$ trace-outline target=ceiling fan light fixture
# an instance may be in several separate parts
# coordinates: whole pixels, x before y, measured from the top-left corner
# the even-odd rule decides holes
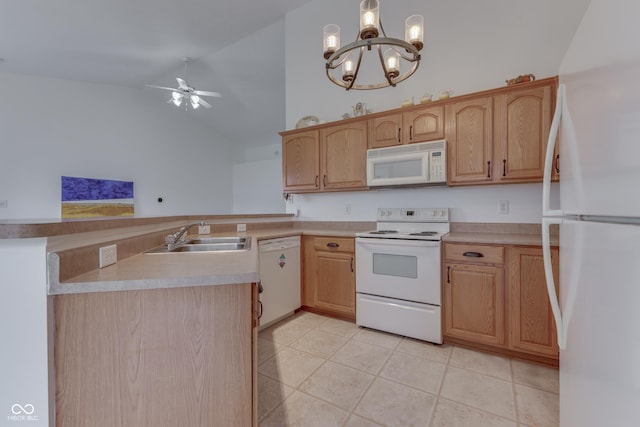
[[[193,109],[197,109],[199,106],[200,97],[196,95],[190,95],[191,105]]]
[[[173,93],[172,91],[172,101],[174,105],[178,107],[181,105],[183,96],[182,94],[174,91]]]

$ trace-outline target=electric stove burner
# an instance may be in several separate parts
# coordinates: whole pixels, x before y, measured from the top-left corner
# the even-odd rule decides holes
[[[371,231],[370,234],[392,234],[397,233],[397,230],[378,230],[374,231]]]
[[[433,231],[423,231],[419,232],[409,233],[410,236],[432,236],[438,234],[437,232]]]

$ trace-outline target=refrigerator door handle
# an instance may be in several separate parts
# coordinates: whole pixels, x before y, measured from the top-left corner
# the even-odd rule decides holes
[[[560,84],[558,88],[556,99],[556,104],[547,144],[543,180],[543,195],[542,206],[543,210],[542,214],[544,217],[555,216],[562,216],[563,214],[562,210],[554,210],[550,209],[550,189],[551,179],[553,167],[554,154],[556,145],[560,122],[562,117],[562,111],[565,95],[565,88],[563,84]]]
[[[560,308],[558,295],[557,295],[552,265],[551,254],[550,233],[549,228],[551,224],[562,224],[562,218],[542,218],[542,243],[544,268],[548,295],[556,326],[558,345],[561,350],[566,350],[566,335],[564,332],[563,317]]]

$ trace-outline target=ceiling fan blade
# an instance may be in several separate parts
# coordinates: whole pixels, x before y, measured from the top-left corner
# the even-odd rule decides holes
[[[203,91],[198,90],[194,90],[193,93],[202,96],[206,96],[217,97],[219,98],[223,96],[221,94],[217,92]]]
[[[188,90],[189,88],[185,81],[184,80],[180,78],[176,78],[177,81],[180,88],[180,89],[184,90]]]
[[[153,85],[144,85],[148,87],[160,89],[173,91],[177,91],[177,89],[175,88],[164,87]]]
[[[198,103],[206,108],[212,108],[212,106],[207,102],[204,99],[200,98],[199,97]]]

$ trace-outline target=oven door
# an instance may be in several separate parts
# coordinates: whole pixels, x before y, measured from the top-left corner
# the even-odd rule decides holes
[[[360,293],[438,305],[441,304],[440,241],[409,240],[368,238],[358,237],[356,241],[356,291]]]

